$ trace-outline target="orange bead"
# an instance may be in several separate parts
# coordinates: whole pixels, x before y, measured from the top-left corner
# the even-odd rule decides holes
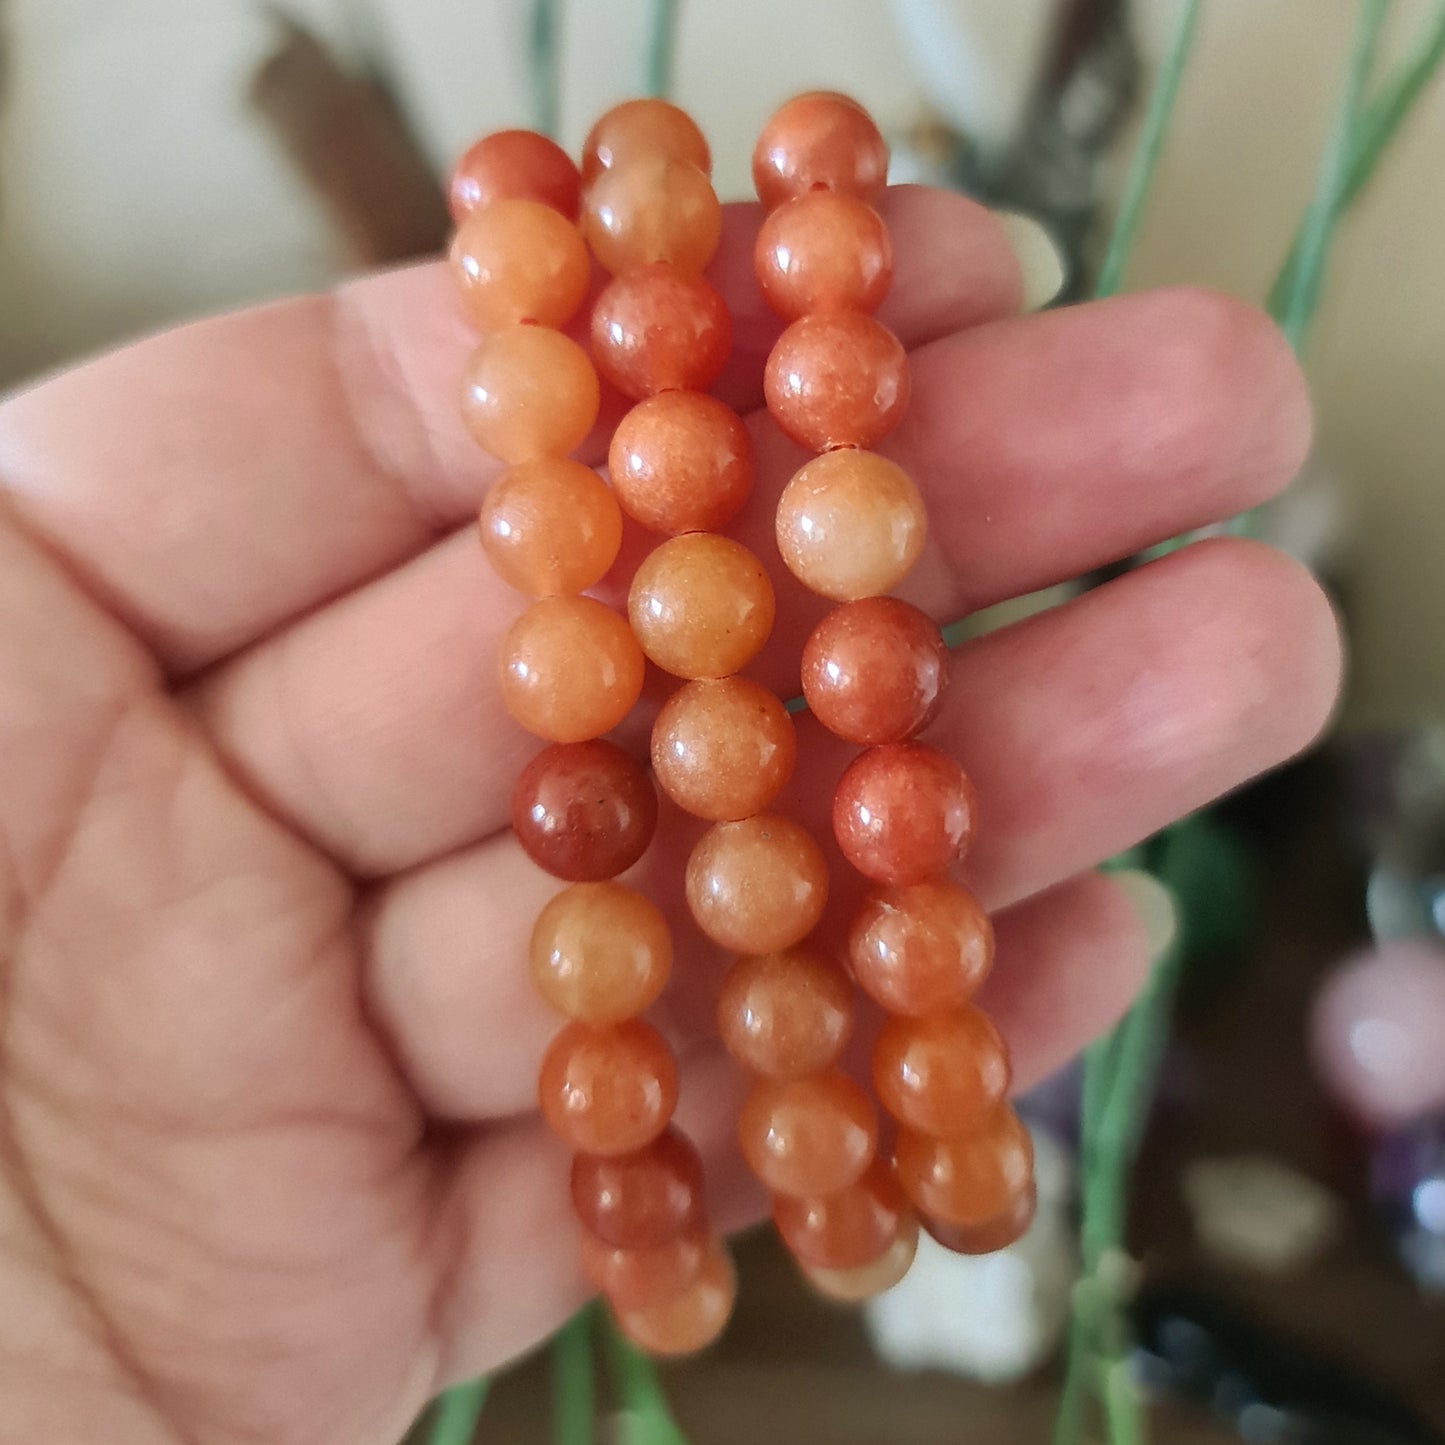
[[[966,1006],[917,1018],[896,1015],[886,1020],[876,1040],[872,1057],[872,1076],[878,1101],[898,1120],[921,1133],[942,1137],[962,1135],[1008,1096],[1010,1068],[1005,1044],[992,1022],[978,1008]]]
[[[568,455],[586,438],[596,420],[600,399],[599,380],[585,351],[563,333],[542,326],[518,325],[489,334],[472,355],[465,368],[462,408],[464,421],[476,441],[491,454],[508,463]]]
[[[571,1174],[571,1195],[575,1211],[585,1228],[605,1243],[625,1250],[657,1247],[684,1234],[699,1233],[705,1222],[702,1161],[694,1145],[672,1125],[668,1127],[653,1142],[630,1154],[611,1156],[580,1154],[574,1157]]]
[[[582,230],[600,265],[612,275],[659,261],[687,274],[701,273],[716,252],[721,235],[722,209],[706,174],[691,162],[659,154],[634,157],[601,173],[590,184],[582,202]]]
[[[776,313],[790,321],[806,314],[828,311],[874,312],[885,296],[892,278],[892,247],[885,223],[869,205],[846,194],[822,191],[805,193],[779,206],[765,219],[755,246],[755,274],[765,299]]]
[[[623,1154],[639,1149],[658,1136],[672,1116],[678,1097],[677,1065],[669,1045],[650,1024],[634,1019],[602,1028],[573,1022],[560,1031],[543,1057],[539,1078],[538,1095],[542,1114],[553,1131],[574,1150],[597,1155]]]
[[[591,335],[593,356],[601,373],[626,396],[638,399],[668,390],[706,390],[722,372],[732,345],[730,313],[721,296],[701,277],[684,274],[662,263],[616,276],[599,296],[593,313]]]
[[[480,327],[489,331],[527,321],[550,327],[562,326],[574,315],[586,294],[590,268],[586,245],[576,226],[547,204],[532,200],[510,198],[473,211],[463,220],[453,240],[448,257],[468,315]]]
[[[1006,1214],[1028,1188],[1032,1175],[1032,1143],[1027,1130],[1009,1108],[1002,1106],[979,1122],[972,1134],[943,1140],[902,1128],[897,1139],[897,1168],[901,1187],[921,1213],[949,1225],[983,1226]]]
[[[544,135],[524,130],[506,130],[483,137],[465,152],[453,169],[449,189],[449,202],[454,221],[460,222],[468,212],[504,199],[531,199],[551,206],[570,220],[577,216],[581,181],[577,167],[560,147]]]
[[[896,1237],[910,1209],[887,1159],[875,1159],[858,1181],[839,1192],[822,1198],[807,1199],[780,1195],[773,1200],[773,1215],[778,1231],[790,1250],[805,1263],[828,1269],[855,1269],[871,1263],[885,1253]]]
[[[757,1177],[774,1193],[804,1197],[833,1195],[855,1183],[873,1161],[877,1140],[877,1122],[872,1104],[859,1086],[841,1072],[831,1071],[793,1080],[762,1080],[754,1084],[739,1113],[738,1136],[744,1158]]]
[[[784,104],[765,124],[753,153],[752,170],[757,196],[769,210],[789,199],[811,190],[829,190],[871,201],[884,189],[889,155],[886,144],[868,113],[856,101],[835,92],[818,91],[802,94]]]
[[[719,1031],[725,1047],[739,1064],[757,1074],[778,1079],[795,1079],[820,1072],[836,1062],[852,1031],[854,1010],[851,986],[841,971],[815,950],[802,946],[778,953],[740,958],[731,967],[720,992],[717,1009]]]
[[[987,975],[993,960],[994,943],[991,922],[969,890],[944,879],[897,887],[882,887],[868,894],[853,921],[848,938],[848,960],[856,982],[889,1013],[919,1016],[966,1003]]]
[[[535,988],[547,1004],[565,1016],[595,1025],[618,1022],[644,1012],[659,998],[671,970],[672,946],[668,927],[658,908],[634,890],[615,882],[575,884],[551,898],[534,925],[530,946],[530,966]]]
[[[714,1245],[704,1234],[684,1234],[662,1245],[639,1249],[619,1249],[583,1232],[581,1247],[583,1274],[616,1310],[633,1310],[651,1307],[675,1296],[697,1279]]]
[[[707,142],[694,121],[681,109],[661,99],[641,98],[624,102],[608,110],[593,126],[583,143],[582,178],[590,182],[602,171],[637,156],[665,155],[689,162],[710,175],[711,159]]]
[[[898,338],[872,318],[852,311],[805,316],[793,322],[776,342],[764,367],[764,393],[769,411],[781,430],[796,442],[816,452],[838,447],[871,447],[896,427],[906,410],[911,392],[907,356]]]
[[[825,453],[800,468],[784,490],[775,513],[778,547],[789,570],[810,590],[837,601],[851,601],[887,591],[901,581],[921,553],[926,537],[926,515],[922,499],[910,478],[892,462],[869,451],[842,449]]]
[[[633,1309],[617,1309],[615,1316],[619,1329],[632,1343],[652,1355],[671,1357],[692,1354],[713,1343],[725,1329],[736,1299],[737,1283],[733,1264],[725,1249],[719,1245],[710,1252],[697,1277],[684,1290],[654,1305]]]
[[[752,449],[746,427],[733,409],[703,392],[670,390],[636,404],[616,428],[609,453],[609,477],[622,507],[635,521],[657,532],[718,531],[737,514],[751,493],[753,482]]]
[[[771,632],[776,608],[772,585],[761,562],[746,548],[728,538],[708,533],[692,533],[670,539],[653,550],[637,570],[629,594],[627,615],[645,655],[665,671],[684,678],[719,678],[738,671],[756,656]]]
[[[774,694],[744,676],[692,681],[672,694],[658,714],[652,733],[652,763],[658,785],[680,806],[694,815],[713,821],[739,820],[760,812],[770,804],[791,776],[796,756],[796,730],[790,717]]]
[[[828,882],[826,862],[818,845],[799,825],[775,814],[764,813],[745,820],[713,824],[694,848],[686,869],[686,892],[693,916],[704,933],[724,947],[740,953],[757,954],[776,952],[794,946],[816,926],[826,905]]]
[[[885,1251],[875,1260],[856,1268],[828,1269],[805,1263],[801,1264],[803,1275],[819,1293],[840,1303],[855,1304],[874,1297],[893,1287],[906,1275],[916,1255],[919,1227],[917,1217],[910,1212],[901,1221],[899,1230]]]
[[[622,513],[610,489],[593,470],[564,457],[546,457],[512,466],[492,485],[479,515],[483,549],[494,570],[508,585],[535,597],[581,592],[596,584],[612,566],[621,545]]]
[[[640,697],[645,667],[641,650],[624,617],[589,597],[551,597],[534,602],[511,626],[501,644],[499,659],[502,695],[510,715],[529,732],[553,742],[578,742],[605,734],[620,723]]]
[[[1007,1247],[1023,1237],[1032,1223],[1037,1208],[1037,1195],[1034,1183],[1031,1179],[1026,1188],[1019,1192],[1002,1213],[980,1224],[959,1225],[925,1217],[922,1222],[928,1233],[940,1244],[956,1253],[971,1255],[988,1254]]]

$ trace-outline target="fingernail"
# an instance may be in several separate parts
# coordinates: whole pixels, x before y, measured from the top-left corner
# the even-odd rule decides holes
[[[1112,881],[1123,892],[1143,924],[1148,942],[1151,960],[1160,958],[1174,941],[1178,928],[1178,911],[1172,892],[1151,874],[1136,870],[1121,870],[1110,874]]]
[[[1019,265],[1022,279],[1022,311],[1029,312],[1039,310],[1058,296],[1065,282],[1065,268],[1062,253],[1045,227],[1032,217],[1019,212],[995,211]]]

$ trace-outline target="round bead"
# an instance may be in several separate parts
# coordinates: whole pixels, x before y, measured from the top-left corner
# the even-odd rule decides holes
[[[740,958],[733,964],[722,985],[717,1008],[718,1027],[724,1045],[739,1064],[757,1074],[778,1079],[794,1079],[817,1073],[836,1062],[852,1031],[854,1011],[851,987],[842,972],[814,950],[802,946],[778,953]]]
[[[1002,1213],[980,1224],[959,1225],[925,1217],[922,1221],[924,1228],[940,1244],[956,1253],[974,1255],[993,1253],[1014,1243],[1026,1233],[1036,1213],[1037,1197],[1035,1185],[1032,1179]]]
[[[638,399],[668,390],[706,390],[720,375],[732,345],[730,312],[719,293],[701,277],[683,274],[664,264],[655,264],[615,277],[601,293],[594,309],[591,328],[592,351],[601,374],[628,397]]]
[[[766,123],[757,141],[752,160],[752,173],[758,197],[769,210],[791,198],[814,189],[836,191],[871,202],[886,185],[888,148],[871,117],[856,101],[835,92],[819,91],[802,94],[784,104]]]
[[[697,1277],[682,1291],[655,1304],[635,1309],[617,1309],[617,1326],[630,1341],[653,1356],[676,1357],[694,1353],[713,1343],[725,1329],[736,1299],[737,1283],[732,1261],[723,1247],[717,1245],[708,1255]]]
[[[899,1131],[897,1146],[897,1175],[906,1194],[922,1214],[952,1225],[975,1226],[987,1224],[1006,1214],[1030,1185],[1032,1174],[1032,1144],[1028,1131],[1011,1110],[1003,1106],[981,1120],[973,1133],[958,1138],[940,1139],[905,1128]]]
[[[910,1211],[901,1221],[899,1230],[887,1248],[877,1259],[859,1267],[843,1269],[827,1269],[805,1263],[801,1265],[804,1276],[819,1293],[841,1303],[856,1304],[879,1295],[900,1282],[907,1273],[916,1255],[919,1227],[917,1218]]]
[[[636,156],[601,173],[590,184],[582,203],[582,230],[600,265],[611,274],[662,261],[687,274],[701,273],[716,252],[721,235],[722,209],[706,174],[691,162],[656,153]]]
[[[451,244],[449,259],[467,313],[477,325],[489,331],[527,321],[550,327],[562,326],[574,315],[586,294],[590,269],[587,247],[576,226],[550,206],[534,200],[508,198],[474,211],[463,220]]]
[[[596,419],[600,401],[599,380],[585,351],[563,333],[542,326],[516,325],[486,336],[465,367],[462,409],[464,421],[477,443],[508,464],[569,454],[586,438]]]
[[[535,132],[509,129],[483,137],[464,153],[452,172],[449,188],[449,202],[454,221],[460,222],[469,212],[505,199],[529,199],[549,205],[571,220],[577,216],[581,181],[577,166],[555,142]]]
[[[892,247],[883,219],[868,205],[847,194],[820,191],[806,193],[777,207],[764,221],[755,245],[754,264],[756,278],[766,301],[777,314],[790,321],[807,314],[828,311],[873,312],[882,301],[892,280]]]
[[[741,1107],[737,1133],[744,1158],[757,1177],[774,1193],[803,1197],[832,1195],[854,1184],[873,1160],[877,1139],[877,1123],[873,1106],[858,1085],[839,1071],[830,1071],[787,1081],[764,1079],[755,1084]]]
[[[719,678],[738,671],[756,656],[771,632],[776,608],[772,585],[760,560],[741,544],[716,534],[692,533],[666,540],[648,555],[636,572],[629,594],[628,613],[633,631],[645,654],[663,670],[684,678]]]
[[[602,1028],[573,1022],[561,1030],[545,1053],[539,1074],[538,1097],[542,1114],[553,1131],[574,1150],[597,1155],[625,1154],[641,1148],[657,1137],[673,1115],[678,1095],[677,1065],[671,1050],[657,1030],[641,1020],[633,1019]]]
[[[858,313],[841,312],[807,316],[793,322],[776,342],[764,367],[764,391],[768,409],[782,432],[814,452],[840,447],[871,447],[896,427],[905,412],[911,392],[907,356],[898,338],[872,318]]]
[[[737,514],[753,490],[752,448],[745,425],[730,407],[703,392],[670,390],[636,404],[618,424],[609,452],[609,479],[627,515],[653,531],[674,534],[693,531],[718,531]]]
[[[859,871],[873,880],[901,884],[920,882],[946,870],[963,856],[972,835],[976,804],[973,788],[959,763],[940,751],[915,741],[877,746],[862,752],[843,773],[835,792],[832,814],[835,836],[845,857]]]
[[[922,1133],[949,1138],[966,1132],[1007,1097],[1011,1074],[1006,1048],[994,1024],[978,1008],[966,1006],[917,1018],[895,1015],[886,1020],[875,1042],[872,1058],[872,1076],[878,1101],[900,1122]]]
[[[894,1241],[910,1209],[887,1159],[875,1159],[858,1181],[837,1193],[820,1198],[775,1197],[772,1214],[780,1235],[794,1255],[807,1264],[829,1269],[856,1269],[878,1259]]]
[[[823,914],[828,892],[827,866],[820,847],[798,824],[774,814],[764,813],[745,820],[713,824],[693,850],[686,869],[686,893],[693,916],[704,933],[724,947],[739,953],[762,954],[790,948],[811,932]]]
[[[704,1234],[684,1234],[662,1245],[638,1249],[619,1249],[583,1232],[581,1254],[583,1273],[598,1291],[605,1295],[615,1310],[633,1310],[653,1306],[678,1294],[699,1276],[713,1246]]]
[[[886,591],[902,580],[921,552],[926,536],[926,515],[919,491],[900,467],[873,452],[845,449],[825,453],[803,466],[785,487],[775,515],[778,546],[788,569],[811,590],[836,601],[850,601]]]
[[[645,670],[643,655],[625,618],[593,599],[575,596],[546,598],[533,603],[513,624],[502,641],[499,657],[503,699],[512,718],[533,734],[555,742],[579,742],[608,732],[622,721],[640,696]]]
[[[802,656],[802,689],[809,708],[824,727],[846,741],[874,745],[905,740],[928,725],[940,711],[949,676],[948,650],[938,626],[920,610],[895,598],[875,596],[839,605],[820,622],[806,642]]]
[[[532,860],[551,875],[571,882],[610,879],[636,863],[652,839],[657,817],[656,793],[644,768],[627,752],[605,740],[552,745],[535,756],[520,774],[512,796],[511,821],[516,838]]]
[[[582,592],[599,581],[615,562],[622,538],[622,513],[612,492],[593,470],[565,457],[544,457],[508,468],[490,489],[479,516],[482,545],[493,570],[509,585],[534,597]]]
[[[611,1156],[580,1154],[572,1160],[571,1192],[574,1208],[583,1226],[603,1242],[625,1250],[657,1247],[684,1234],[699,1233],[705,1222],[702,1160],[693,1144],[673,1126],[668,1126],[654,1141],[633,1153]]]
[[[994,943],[991,922],[969,890],[944,879],[897,887],[882,887],[868,894],[853,921],[848,938],[848,960],[857,984],[889,1013],[918,1016],[966,1003],[986,976],[992,964]]]
[[[642,1013],[659,998],[671,970],[672,946],[669,930],[661,912],[641,894],[618,883],[602,882],[573,885],[553,897],[542,910],[533,929],[529,955],[532,980],[543,1001],[566,1017],[597,1025],[616,1022]]]
[[[774,694],[746,677],[732,676],[692,681],[672,694],[660,711],[653,727],[651,748],[653,768],[659,787],[687,812],[712,821],[736,821],[763,811],[774,799],[791,776],[796,756],[796,731],[791,718]]]
[[[602,171],[637,156],[664,155],[689,162],[708,175],[711,169],[711,159],[707,142],[695,122],[681,109],[661,99],[641,98],[624,102],[607,111],[593,126],[585,139],[582,154],[582,178],[589,182]]]

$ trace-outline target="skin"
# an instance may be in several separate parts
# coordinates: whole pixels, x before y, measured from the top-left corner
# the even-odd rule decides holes
[[[535,1068],[555,1022],[531,996],[520,960],[533,914],[552,889],[505,832],[509,784],[536,746],[505,719],[494,682],[493,647],[521,601],[486,573],[469,523],[496,470],[461,430],[456,381],[471,341],[436,265],[175,330],[48,381],[0,406],[0,1298],[0,1439],[391,1444],[432,1391],[509,1360],[553,1328],[583,1298],[566,1198],[566,1158],[535,1115]],[[968,873],[999,921],[1000,965],[986,991],[1026,1087],[1120,1015],[1147,965],[1145,932],[1120,890],[1089,870],[1107,856],[1291,755],[1315,737],[1333,705],[1341,655],[1331,610],[1307,574],[1263,547],[1226,539],[1194,547],[957,653],[949,706],[927,736],[962,758],[978,788],[981,833]],[[885,450],[913,473],[931,502],[932,541],[905,594],[943,619],[1042,586],[1263,501],[1289,482],[1309,445],[1309,403],[1288,349],[1268,321],[1240,303],[1196,290],[1163,291],[1021,319],[1015,262],[988,214],[960,198],[908,189],[887,198],[899,274],[882,316],[913,350],[915,404]],[[762,1213],[731,1142],[739,1084],[708,1035],[719,961],[694,945],[673,865],[697,830],[666,811],[642,878],[672,910],[682,959],[662,1017],[684,1057],[682,1122],[704,1148],[717,1219],[734,1228]],[[755,674],[791,695],[802,637],[822,608],[780,573],[768,534],[773,501],[801,455],[755,416],[759,490],[737,534],[774,568],[782,620]],[[749,278],[757,208],[731,207],[715,275],[737,313],[738,350],[719,394],[756,410],[763,356],[777,332]],[[777,806],[823,828],[830,784],[849,754],[803,721],[798,775]],[[603,591],[621,597],[633,555]]]

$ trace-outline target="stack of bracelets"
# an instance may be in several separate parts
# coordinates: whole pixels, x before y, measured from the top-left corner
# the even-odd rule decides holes
[[[884,186],[888,151],[868,113],[842,95],[814,92],[789,102],[767,123],[754,156],[754,179],[766,210],[754,261],[764,299],[788,324],[766,363],[765,397],[779,429],[817,454],[784,488],[775,518],[781,559],[806,587],[839,604],[814,630],[801,656],[803,694],[819,723],[864,749],[837,783],[832,824],[844,858],[873,883],[847,933],[847,972],[808,940],[823,918],[829,883],[823,850],[800,824],[768,809],[793,773],[795,724],[776,695],[741,673],[770,638],[776,605],[766,566],[721,530],[737,517],[754,487],[749,433],[736,413],[709,393],[731,352],[727,304],[703,276],[723,229],[705,139],[685,113],[661,100],[630,101],[606,113],[587,137],[580,171],[551,140],[519,130],[484,137],[459,162],[450,192],[458,229],[450,257],[465,309],[484,335],[466,368],[462,410],[473,437],[505,465],[480,512],[483,549],[500,578],[532,599],[501,644],[500,685],[511,717],[547,744],[520,774],[512,802],[513,831],[533,861],[568,885],[545,906],[532,933],[530,968],[541,998],[567,1020],[542,1059],[538,1093],[543,1117],[574,1153],[571,1184],[585,1271],[630,1339],[653,1354],[683,1354],[705,1346],[726,1326],[737,1288],[728,1252],[708,1224],[699,1151],[673,1124],[679,1069],[666,1039],[641,1017],[660,997],[672,967],[673,937],[659,908],[617,878],[641,859],[656,829],[657,799],[644,764],[606,738],[642,695],[646,659],[681,681],[652,726],[651,775],[676,805],[710,824],[686,862],[685,896],[701,933],[736,956],[717,1002],[722,1042],[756,1078],[738,1119],[743,1157],[773,1195],[775,1224],[806,1276],[826,1296],[859,1301],[895,1284],[911,1264],[921,1226],[952,1250],[985,1253],[1018,1238],[1034,1210],[1029,1137],[1005,1103],[1010,1071],[1002,1039],[970,999],[992,963],[992,929],[972,894],[947,876],[968,844],[976,806],[958,763],[913,738],[938,714],[949,669],[940,630],[913,606],[888,596],[920,554],[927,525],[919,492],[900,468],[871,451],[908,405],[907,355],[873,316],[893,273],[888,230],[872,205]],[[837,1063],[853,1031],[855,1000],[848,974],[887,1014],[873,1050],[873,1090],[898,1127],[890,1158],[871,1098]],[[585,594],[610,572],[621,548],[625,516],[661,538],[633,575],[626,617]],[[569,456],[595,428],[600,374],[633,403],[610,440],[609,483]],[[610,277],[592,306],[589,352],[564,331],[589,295],[594,261]]]

